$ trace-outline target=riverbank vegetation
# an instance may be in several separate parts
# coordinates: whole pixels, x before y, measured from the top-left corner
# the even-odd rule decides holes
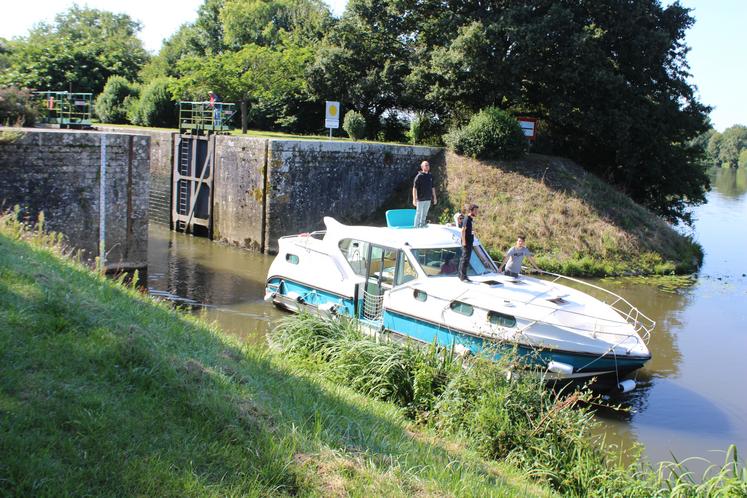
[[[686,274],[696,271],[700,266],[703,256],[702,248],[688,236],[682,235],[655,214],[569,160],[558,157],[530,154],[519,160],[482,161],[448,153],[443,167],[435,171],[436,178],[441,181],[439,203],[434,209],[441,214],[441,222],[451,222],[454,213],[468,201],[480,205],[479,216],[475,223],[476,233],[496,261],[502,261],[504,252],[515,242],[517,235],[524,234],[542,269],[573,276],[602,276],[635,274],[652,275]],[[404,207],[409,205],[405,190],[399,204]]]
[[[323,378],[349,387],[370,397],[395,404],[420,426],[435,434],[460,438],[486,458],[504,461],[516,466],[538,481],[549,485],[564,496],[744,496],[747,491],[747,472],[734,447],[729,449],[723,466],[710,468],[701,481],[687,471],[687,467],[676,463],[665,463],[656,468],[637,462],[624,466],[621,451],[606,446],[603,439],[594,439],[590,436],[594,423],[591,408],[596,400],[587,392],[558,392],[548,389],[540,376],[507,374],[512,361],[510,353],[499,362],[483,357],[465,359],[456,357],[449,351],[417,347],[365,336],[354,321],[325,319],[317,316],[304,314],[285,319],[269,336],[273,348]]]
[[[56,237],[24,227],[11,216],[0,217],[0,490],[12,496],[270,496],[413,496],[552,496],[550,489],[528,481],[524,473],[503,462],[486,461],[455,438],[435,436],[417,429],[398,407],[366,397],[315,376],[276,355],[250,348],[211,325],[156,301],[137,290],[94,273],[69,258]]]
[[[209,89],[240,106],[242,128],[310,134],[323,132],[324,100],[340,101],[343,113],[352,110],[364,117],[366,139],[393,141],[413,140],[419,143],[439,143],[448,131],[451,137],[479,113],[495,106],[515,117],[528,116],[538,119],[535,152],[568,157],[670,222],[690,222],[688,207],[703,202],[708,185],[701,149],[692,141],[706,131],[708,107],[700,102],[689,79],[685,35],[694,22],[691,11],[677,2],[664,6],[659,0],[638,0],[620,3],[586,3],[508,2],[493,10],[475,2],[442,10],[420,2],[350,0],[339,20],[318,0],[204,0],[193,23],[182,25],[163,45],[158,55],[149,56],[136,36],[141,26],[130,17],[77,6],[57,15],[53,22],[36,25],[26,37],[0,42],[0,85],[50,90],[101,92],[111,77],[124,78],[130,87],[99,113],[104,119],[112,109],[126,108],[125,117],[133,123],[162,126],[173,119],[176,100],[206,100]],[[409,128],[410,116],[418,116]]]

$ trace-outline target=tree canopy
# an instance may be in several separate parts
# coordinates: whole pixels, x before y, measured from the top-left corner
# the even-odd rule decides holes
[[[133,80],[149,56],[136,36],[141,26],[125,14],[117,14],[84,7],[73,6],[68,10],[57,15],[51,24],[42,23],[34,27],[26,37],[8,42],[8,66],[0,76],[0,84],[44,90],[58,90],[100,93],[110,75],[118,75]]]

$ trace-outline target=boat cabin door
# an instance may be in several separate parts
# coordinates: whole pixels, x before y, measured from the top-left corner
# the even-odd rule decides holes
[[[368,321],[379,322],[382,320],[382,307],[384,292],[391,289],[394,281],[397,257],[397,250],[371,244],[369,250],[368,264],[366,271],[366,281],[364,285],[362,300],[362,305],[360,308],[360,318]]]

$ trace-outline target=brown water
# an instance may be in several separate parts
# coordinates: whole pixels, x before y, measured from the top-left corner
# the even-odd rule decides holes
[[[629,413],[604,412],[599,415],[608,441],[628,447],[638,442],[644,445],[647,455],[653,462],[699,456],[720,464],[724,460],[721,452],[734,442],[743,452],[747,450],[747,258],[747,170],[719,170],[712,172],[713,190],[708,196],[708,203],[695,209],[695,237],[705,248],[705,261],[694,286],[674,292],[663,290],[654,285],[619,281],[604,281],[600,284],[621,294],[658,323],[649,345],[654,358],[637,376],[640,388],[615,400],[630,408]],[[272,258],[168,231],[165,227],[155,225],[150,228],[149,259],[149,287],[151,292],[189,306],[217,322],[226,330],[252,343],[264,344],[264,336],[273,320],[286,315],[263,301],[264,281]],[[695,463],[693,471],[704,465]]]

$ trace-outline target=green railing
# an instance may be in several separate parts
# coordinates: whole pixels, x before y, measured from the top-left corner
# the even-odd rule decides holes
[[[199,134],[209,132],[218,133],[223,132],[227,132],[233,129],[231,121],[236,113],[236,107],[235,103],[231,103],[217,102],[212,104],[209,102],[197,102],[181,101],[179,104],[179,128],[181,133],[190,133]]]
[[[33,93],[39,105],[41,122],[51,124],[56,124],[63,128],[86,128],[92,126],[93,97],[92,93],[76,93],[56,91],[38,91]]]

